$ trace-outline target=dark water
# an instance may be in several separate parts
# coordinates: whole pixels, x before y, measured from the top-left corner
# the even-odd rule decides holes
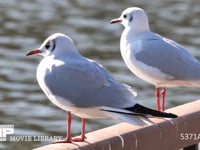
[[[126,67],[121,58],[119,47],[119,41],[122,30],[121,25],[113,25],[109,24],[110,20],[119,16],[124,9],[131,6],[138,6],[144,8],[149,17],[151,29],[156,32],[162,35],[177,41],[189,49],[191,53],[200,59],[200,17],[200,4],[198,0],[166,1],[161,2],[154,0],[149,1],[141,0],[133,2],[117,0],[108,1],[106,0],[97,1],[81,0],[55,1],[51,0],[46,1],[38,0],[33,1],[29,0],[6,0],[0,2],[0,23],[1,27],[0,32],[0,124],[15,124],[15,135],[46,135],[51,136],[55,135],[64,137],[66,129],[66,113],[53,105],[44,95],[37,84],[35,74],[40,58],[34,57],[25,57],[26,52],[31,49],[39,47],[45,38],[56,32],[62,32],[72,37],[81,53],[85,56],[98,61],[106,67],[118,81],[130,84],[138,93],[137,101],[149,107],[155,107],[154,92],[154,87],[135,77]],[[198,88],[173,88],[168,90],[167,96],[166,107],[172,107],[200,98],[200,93]],[[30,149],[47,144],[44,142],[33,142],[0,142],[0,149]],[[99,129],[117,122],[113,120],[89,120],[87,126],[87,131]],[[75,117],[74,119],[72,133],[76,135],[80,134],[80,119]]]

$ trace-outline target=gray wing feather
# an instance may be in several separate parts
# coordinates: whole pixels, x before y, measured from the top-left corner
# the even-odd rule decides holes
[[[157,68],[163,72],[164,73],[170,75],[174,77],[174,79],[180,80],[184,79],[186,80],[195,79],[199,79],[200,77],[200,63],[187,51],[180,45],[168,39],[162,38],[157,38],[153,39],[143,40],[140,49],[140,51],[135,55],[136,59],[150,66]]]
[[[117,83],[102,66],[95,62],[90,61],[85,59],[85,61],[77,62],[72,62],[69,64],[65,64],[57,66],[53,66],[50,73],[45,76],[45,82],[51,93],[57,96],[63,97],[65,99],[69,100],[74,106],[79,107],[92,107],[103,106],[124,107],[131,106],[135,104],[134,100],[135,92],[131,90],[128,86],[121,84]]]

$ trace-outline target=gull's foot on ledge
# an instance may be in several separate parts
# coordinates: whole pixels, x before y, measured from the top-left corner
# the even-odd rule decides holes
[[[52,142],[51,144],[64,143],[68,143],[77,142],[81,142],[85,141],[86,137],[87,136],[85,136],[78,138],[79,137],[75,138],[67,138],[63,140],[57,141]]]

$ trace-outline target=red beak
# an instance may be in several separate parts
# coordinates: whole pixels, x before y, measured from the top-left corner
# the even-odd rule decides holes
[[[121,23],[123,21],[121,19],[117,18],[118,19],[114,19],[109,22],[112,24],[117,23]]]
[[[43,53],[42,52],[41,50],[37,49],[35,50],[33,50],[27,53],[26,56],[34,55],[39,54]]]

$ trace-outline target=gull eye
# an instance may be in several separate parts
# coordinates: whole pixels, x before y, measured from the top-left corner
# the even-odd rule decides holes
[[[127,15],[125,14],[124,13],[123,18],[127,18]]]
[[[53,51],[55,48],[55,41],[53,40],[48,41],[45,45],[45,48],[50,51]]]
[[[48,41],[45,46],[46,49],[49,49],[50,47],[50,42]]]

